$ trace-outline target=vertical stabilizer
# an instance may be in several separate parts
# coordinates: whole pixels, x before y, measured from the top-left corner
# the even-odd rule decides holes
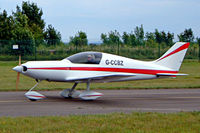
[[[158,59],[152,62],[154,62],[154,63],[162,66],[167,67],[173,70],[177,71],[179,70],[185,55],[188,48],[190,44],[191,43],[183,42],[178,42],[176,43],[163,55]]]

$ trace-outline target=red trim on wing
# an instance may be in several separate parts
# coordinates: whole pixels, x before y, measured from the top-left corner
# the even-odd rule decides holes
[[[175,50],[163,57],[158,60],[159,61],[169,56],[179,52],[183,50],[188,48],[190,44],[191,43],[185,43],[185,44]]]
[[[139,69],[123,68],[115,68],[99,67],[55,67],[51,68],[27,68],[30,69],[35,69],[50,70],[69,70],[84,71],[97,71],[112,72],[120,72],[131,73],[146,74],[152,74],[154,75],[158,73],[178,73],[178,71],[162,70],[157,70],[143,69]]]

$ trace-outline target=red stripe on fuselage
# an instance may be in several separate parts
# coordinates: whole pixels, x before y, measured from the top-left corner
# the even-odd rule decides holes
[[[162,70],[158,70],[142,69],[137,69],[121,68],[106,68],[98,67],[100,68],[94,67],[73,67],[69,69],[71,70],[75,70],[90,71],[99,71],[114,72],[118,72],[133,73],[145,74],[149,74],[164,73],[177,73],[177,71],[172,71]]]
[[[30,69],[37,69],[50,70],[69,70],[71,68],[69,67],[52,67],[50,68],[47,67],[43,68],[27,68]]]
[[[154,75],[158,73],[178,73],[178,71],[162,70],[157,70],[143,69],[139,69],[123,68],[114,68],[98,67],[55,67],[51,68],[27,68],[30,69],[34,69],[49,70],[66,70],[81,71],[96,71],[111,72],[118,72],[131,73],[146,74],[152,74]]]
[[[158,60],[159,61],[169,56],[179,52],[183,50],[188,48],[190,44],[191,43],[187,43],[183,45],[170,53],[163,57]]]

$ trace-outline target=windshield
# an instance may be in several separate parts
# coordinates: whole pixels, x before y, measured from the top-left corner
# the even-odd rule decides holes
[[[101,60],[102,56],[102,53],[98,52],[80,52],[82,53],[78,53],[73,55],[66,58],[67,59],[73,63],[86,64],[99,64]]]

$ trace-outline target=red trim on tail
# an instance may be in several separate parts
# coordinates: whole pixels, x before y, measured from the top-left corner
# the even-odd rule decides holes
[[[158,60],[159,61],[169,56],[179,52],[183,50],[188,48],[190,44],[191,43],[185,43],[185,44],[175,50],[163,57]]]

